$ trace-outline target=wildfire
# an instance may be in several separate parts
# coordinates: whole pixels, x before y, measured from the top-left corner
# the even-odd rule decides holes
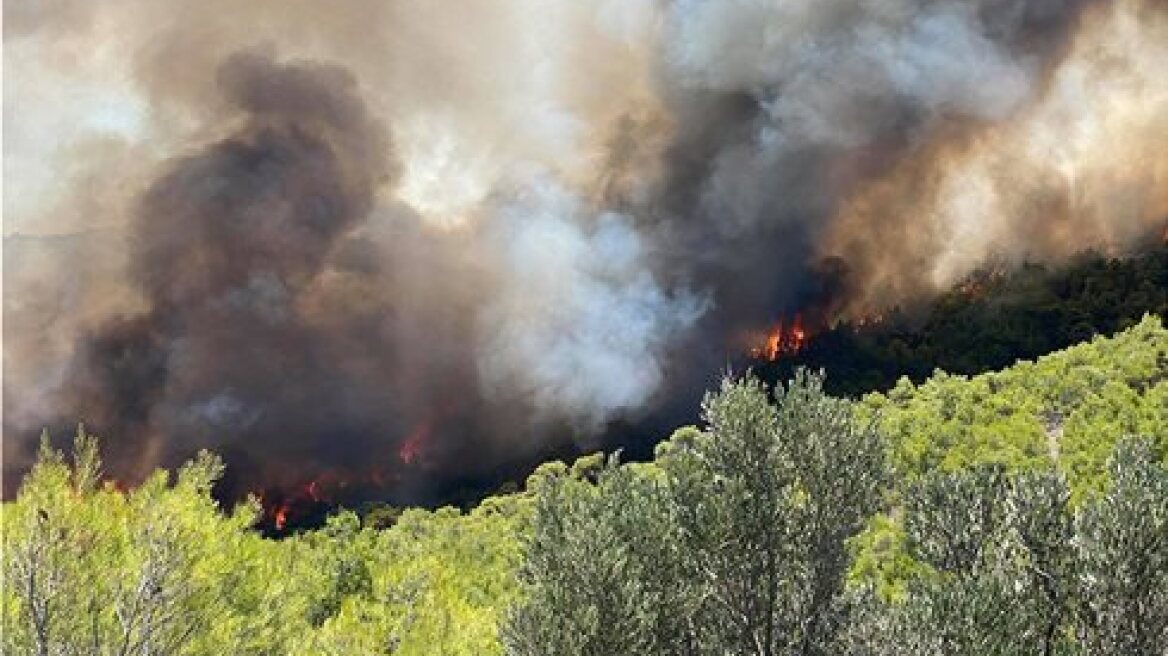
[[[956,285],[955,291],[966,298],[975,299],[984,297],[991,289],[1006,276],[1006,270],[1000,266],[976,272],[968,276]]]
[[[283,534],[296,528],[312,526],[322,521],[329,511],[355,500],[359,501],[384,492],[387,488],[400,480],[401,467],[375,465],[357,470],[336,468],[318,472],[307,481],[295,482],[289,480],[251,491],[251,495],[261,508],[256,527],[270,534]],[[417,426],[397,450],[403,464],[418,463],[424,455],[431,430],[428,422]],[[138,484],[126,480],[106,476],[101,483],[104,490],[121,494],[131,494]],[[234,499],[225,499],[229,504]]]
[[[342,470],[330,470],[319,473],[310,480],[290,487],[283,486],[267,489],[257,494],[262,510],[260,524],[277,533],[282,533],[320,518],[325,511],[353,497],[354,492],[359,499],[363,491],[382,490],[397,479],[398,473],[394,468],[373,467],[364,471]],[[432,433],[431,421],[421,421],[397,447],[397,457],[403,465],[418,465],[423,463]]]
[[[287,517],[288,507],[286,504],[282,504],[276,508],[273,515],[274,523],[273,521],[274,526],[277,531],[283,531],[287,523]]]
[[[278,531],[283,531],[287,528],[288,520],[293,517],[303,517],[318,509],[323,505],[329,504],[327,498],[321,494],[319,481],[311,481],[286,494],[281,494],[271,499],[269,504],[269,495],[259,494],[259,502],[264,506],[264,518]]]
[[[429,422],[421,422],[414,430],[400,445],[398,449],[398,455],[400,460],[406,464],[411,464],[423,454],[431,432],[431,427]]]
[[[321,521],[329,511],[354,500],[359,501],[385,492],[387,488],[401,480],[405,466],[424,467],[427,462],[434,430],[433,421],[428,419],[417,423],[396,448],[397,464],[390,458],[386,463],[369,465],[358,468],[338,468],[308,473],[298,480],[288,477],[285,471],[281,481],[262,488],[254,488],[250,495],[259,503],[260,511],[257,527],[271,534],[283,534],[298,528],[312,526]],[[125,480],[105,476],[102,482],[104,489],[123,494],[130,494],[136,485]]]
[[[808,334],[804,326],[801,314],[797,314],[789,327],[782,319],[765,333],[764,339],[750,349],[750,356],[755,359],[773,362],[785,355],[799,354],[806,346],[808,341]]]
[[[290,521],[316,515],[324,508],[332,504],[331,495],[325,493],[323,488],[326,484],[331,489],[340,489],[348,486],[346,480],[331,472],[327,472],[319,477],[299,486],[288,492],[264,492],[259,494],[258,498],[263,509],[261,522],[270,525],[276,532],[284,532],[289,526]]]

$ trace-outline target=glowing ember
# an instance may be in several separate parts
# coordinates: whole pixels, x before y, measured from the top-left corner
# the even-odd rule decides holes
[[[282,504],[276,508],[273,515],[275,530],[282,531],[286,527],[288,508],[286,504]]]
[[[797,314],[795,322],[791,329],[789,337],[790,337],[788,347],[791,353],[796,353],[802,351],[805,346],[807,337],[806,333],[802,325],[801,317]]]
[[[429,422],[423,422],[410,434],[408,438],[401,443],[398,450],[398,455],[401,461],[406,464],[411,464],[421,456],[431,433],[431,428]]]

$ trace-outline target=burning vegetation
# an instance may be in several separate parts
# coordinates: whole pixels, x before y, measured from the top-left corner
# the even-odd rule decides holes
[[[233,499],[262,490],[271,525],[291,526],[296,509],[366,494],[403,503],[438,503],[465,479],[489,478],[553,452],[634,443],[652,427],[688,424],[712,372],[728,359],[749,358],[766,367],[833,361],[825,352],[854,353],[836,328],[887,335],[889,361],[832,372],[832,380],[880,379],[940,362],[950,352],[994,351],[993,364],[1034,349],[932,343],[902,319],[991,262],[1059,264],[1085,248],[1117,256],[1159,240],[1168,210],[1168,11],[1157,0],[1084,1],[992,0],[892,3],[639,3],[625,15],[577,2],[545,8],[534,31],[528,3],[358,3],[321,12],[315,3],[159,3],[131,0],[117,3],[35,3],[5,16],[5,52],[14,54],[5,109],[14,134],[55,136],[7,142],[5,240],[4,491],[9,496],[33,460],[42,427],[63,435],[80,420],[107,437],[108,467],[127,482],[211,448],[228,459]],[[972,299],[996,296],[1000,280],[970,280],[961,294]],[[837,269],[829,290],[817,289],[826,262]],[[1060,320],[1018,320],[1038,331]],[[1096,330],[1088,321],[1066,333]]]
[[[749,356],[754,359],[773,362],[784,356],[798,354],[805,348],[810,338],[804,326],[802,314],[796,314],[793,320],[788,325],[784,320],[780,320],[769,329],[761,340],[749,349]]]
[[[827,389],[837,395],[858,396],[892,387],[903,376],[919,383],[939,369],[952,373],[970,375],[1003,367],[1019,359],[1029,359],[1097,336],[1113,334],[1139,322],[1146,315],[1168,316],[1168,244],[1161,244],[1121,259],[1094,253],[1083,253],[1064,265],[1052,267],[1034,264],[1011,269],[994,267],[977,274],[936,297],[852,321],[844,320],[816,329],[798,352],[764,361],[758,371],[770,383],[788,379],[797,367],[828,370]]]

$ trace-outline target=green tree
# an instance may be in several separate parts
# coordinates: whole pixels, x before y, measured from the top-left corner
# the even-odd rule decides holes
[[[705,400],[702,413],[709,429],[680,435],[660,451],[659,464],[667,472],[671,506],[687,576],[699,585],[701,603],[695,613],[696,632],[704,653],[805,654],[830,653],[838,627],[846,620],[846,608],[840,603],[848,560],[846,541],[858,533],[867,517],[879,507],[884,476],[883,444],[870,426],[856,422],[850,402],[829,397],[823,392],[821,376],[799,372],[786,388],[777,388],[772,400],[756,380],[725,381],[720,391]]]
[[[253,607],[254,614],[243,620],[238,614],[251,589],[272,590],[272,585],[239,574],[256,570],[263,560],[249,561],[243,543],[260,541],[249,529],[256,509],[245,506],[229,516],[218,511],[209,491],[223,470],[219,460],[205,452],[180,469],[172,485],[166,472],[156,472],[130,494],[98,486],[101,470],[95,439],[79,429],[72,466],[44,440],[38,462],[23,483],[16,502],[4,505],[5,653],[119,655],[157,654],[266,653],[279,642],[260,630],[263,623],[274,624],[271,599]],[[266,638],[262,646],[253,642],[256,635]]]
[[[1110,464],[1110,484],[1107,493],[1086,506],[1077,518],[1075,542],[1080,569],[1079,637],[1087,653],[1100,656],[1162,656],[1168,652],[1168,469],[1157,463],[1146,442],[1127,440],[1119,444]]]
[[[1026,474],[1009,479],[1001,465],[988,464],[954,472],[933,472],[909,487],[903,507],[906,552],[924,566],[909,583],[905,597],[867,608],[876,615],[866,618],[884,630],[862,632],[868,638],[875,637],[879,646],[875,653],[894,655],[974,656],[983,654],[1012,655],[1054,654],[1061,640],[1062,623],[1067,609],[1069,520],[1064,511],[1069,492],[1058,474]]]
[[[683,429],[660,447],[654,465],[618,467],[611,461],[593,477],[567,472],[552,476],[538,487],[532,535],[527,542],[522,572],[523,598],[504,630],[510,654],[829,654],[848,611],[842,601],[848,557],[846,544],[879,505],[884,472],[883,445],[871,428],[857,423],[850,403],[825,396],[820,376],[801,374],[772,397],[756,379],[728,380],[702,404],[707,430]]]
[[[508,653],[529,656],[542,654],[603,656],[609,654],[651,654],[674,653],[676,643],[684,641],[687,591],[676,567],[676,554],[671,545],[667,501],[660,474],[651,466],[618,466],[615,456],[606,461],[597,456],[579,460],[572,468],[545,467],[532,479],[536,497],[532,531],[525,545],[525,557],[518,574],[525,589],[523,600],[512,612],[501,634]]]
[[[856,596],[861,619],[848,630],[848,654],[880,656],[1068,655],[1072,654],[1162,656],[1168,648],[1168,470],[1156,461],[1147,442],[1123,440],[1111,460],[1111,482],[1107,490],[1075,508],[1069,484],[1054,470],[1007,473],[1000,465],[985,465],[952,472],[931,472],[908,488],[901,513],[906,553],[922,567],[914,569],[902,595],[886,599],[864,590]]]
[[[1076,597],[1075,580],[1077,564],[1073,548],[1074,526],[1070,488],[1063,474],[1050,470],[1018,473],[1014,478],[1006,502],[1006,517],[1009,533],[1007,537],[1016,565],[1021,571],[1020,580],[1030,598],[1027,606],[1033,616],[1033,625],[1026,630],[1038,640],[1040,656],[1050,656],[1071,652],[1066,624],[1072,612]]]

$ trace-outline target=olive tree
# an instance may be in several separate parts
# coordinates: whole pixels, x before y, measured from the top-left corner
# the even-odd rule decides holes
[[[847,607],[841,602],[848,559],[847,540],[857,534],[880,502],[884,471],[883,445],[870,426],[856,423],[850,402],[825,396],[820,376],[801,373],[786,387],[770,393],[756,379],[727,380],[702,403],[705,430],[683,429],[659,447],[655,464],[636,466],[605,466],[594,483],[564,474],[539,485],[534,523],[523,570],[526,601],[517,607],[503,632],[511,654],[824,654],[831,653],[837,633],[847,619]]]
[[[1168,652],[1168,469],[1156,462],[1147,442],[1126,440],[1119,443],[1109,465],[1110,485],[1102,496],[1087,505],[1077,517],[1075,543],[1079,565],[1079,636],[1086,653],[1098,656],[1162,656]]]

